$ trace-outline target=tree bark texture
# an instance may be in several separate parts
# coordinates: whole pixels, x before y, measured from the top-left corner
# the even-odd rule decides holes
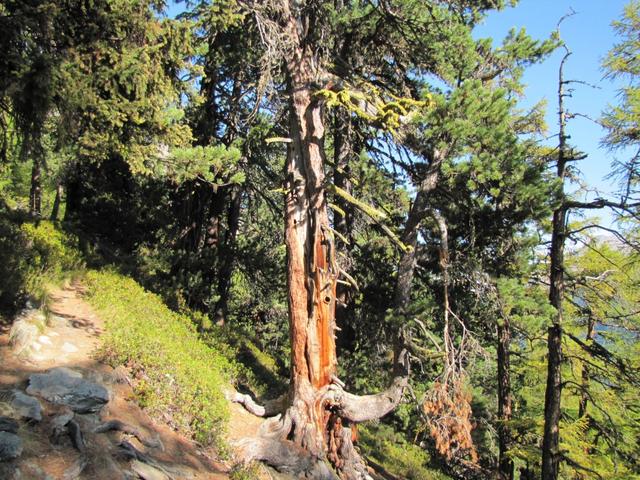
[[[406,384],[406,377],[396,379],[386,392],[360,397],[344,392],[344,385],[336,376],[337,366],[335,332],[336,287],[339,273],[332,230],[329,221],[325,183],[325,125],[322,99],[314,94],[323,71],[322,61],[317,55],[309,31],[313,29],[313,13],[300,8],[296,1],[279,0],[272,10],[268,10],[269,22],[276,21],[279,29],[277,41],[287,45],[282,54],[287,82],[290,131],[286,164],[285,235],[291,351],[290,385],[286,411],[265,421],[258,438],[248,440],[243,446],[244,460],[262,460],[278,468],[295,473],[298,478],[358,480],[370,479],[365,466],[353,446],[350,424],[383,416],[398,405]],[[258,2],[247,2],[248,7],[257,11],[261,8]]]
[[[511,444],[511,430],[508,424],[512,416],[512,401],[510,375],[510,358],[509,351],[511,339],[511,328],[508,316],[504,315],[498,326],[497,364],[498,374],[498,415],[499,419],[498,434],[499,453],[498,466],[499,476],[500,480],[512,480],[514,476],[514,464],[512,459],[508,457],[507,453]]]
[[[316,73],[312,65],[313,53],[302,46],[295,17],[289,12],[288,2],[284,2],[283,26],[293,42],[292,54],[286,65],[289,93],[290,135],[293,141],[289,146],[286,165],[288,188],[285,203],[285,240],[287,252],[287,271],[291,350],[290,414],[292,421],[292,429],[289,435],[290,440],[316,458],[326,458],[329,445],[328,430],[331,414],[322,403],[322,389],[328,386],[336,370],[336,353],[334,336],[335,322],[335,303],[337,276],[333,239],[330,234],[324,183],[324,122],[321,102],[313,97],[312,87]]]

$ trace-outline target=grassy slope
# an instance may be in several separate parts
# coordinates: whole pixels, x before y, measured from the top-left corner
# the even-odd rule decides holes
[[[228,413],[223,391],[237,375],[238,368],[220,350],[203,342],[199,337],[189,317],[171,311],[158,296],[146,291],[135,281],[112,271],[88,271],[85,280],[89,288],[88,300],[106,323],[106,331],[102,339],[102,357],[113,365],[126,365],[132,370],[135,380],[135,391],[141,404],[153,414],[170,418],[173,426],[186,433],[192,434],[197,440],[205,444],[220,444]]]

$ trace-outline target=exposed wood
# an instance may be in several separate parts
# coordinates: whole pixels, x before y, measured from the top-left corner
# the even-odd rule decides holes
[[[360,396],[355,395],[342,391],[342,389],[334,387],[331,394],[332,402],[336,407],[341,417],[355,423],[378,419],[383,417],[395,409],[399,404],[402,399],[405,390],[408,384],[408,378],[405,376],[396,376],[390,387],[386,390],[377,394]]]
[[[276,399],[268,401],[263,405],[260,405],[254,401],[250,395],[237,392],[228,393],[227,395],[228,400],[243,405],[244,408],[255,416],[264,417],[271,417],[283,412],[286,406],[287,397],[284,395]]]
[[[264,462],[282,472],[293,474],[298,478],[303,478],[317,480],[338,480],[338,476],[329,468],[327,464],[305,450],[292,441],[284,439],[259,438],[245,439],[239,446],[242,458],[247,462],[255,460]]]

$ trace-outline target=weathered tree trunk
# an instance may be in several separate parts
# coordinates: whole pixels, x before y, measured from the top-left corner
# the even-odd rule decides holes
[[[291,344],[291,380],[292,408],[295,412],[292,440],[310,453],[320,458],[325,457],[328,450],[328,440],[325,434],[328,430],[330,413],[317,403],[321,400],[320,390],[328,385],[336,370],[336,356],[334,336],[334,321],[337,272],[335,265],[333,241],[330,234],[324,186],[324,124],[320,103],[313,98],[311,88],[314,78],[310,52],[305,52],[302,47],[297,47],[288,68],[290,96],[290,129],[293,142],[289,149],[286,171],[289,189],[286,201],[285,235],[288,258],[287,271]],[[288,26],[297,36],[296,24],[292,16]]]
[[[542,449],[542,480],[557,480],[558,476],[560,458],[559,443],[559,425],[561,413],[561,399],[562,387],[561,368],[563,359],[562,346],[562,330],[564,287],[564,248],[567,231],[566,223],[567,217],[567,209],[562,205],[554,211],[552,225],[552,234],[550,256],[550,276],[549,299],[550,303],[556,310],[552,325],[548,330],[548,369],[545,396],[545,418]],[[566,172],[567,156],[567,149],[566,120],[564,106],[564,98],[566,94],[564,88],[566,83],[563,77],[563,65],[571,53],[567,52],[562,60],[559,72],[559,86],[558,90],[559,106],[559,142],[557,166],[557,176],[561,183],[560,192],[560,198],[564,199],[564,180]]]
[[[324,169],[325,163],[324,136],[325,130],[322,99],[314,94],[319,79],[323,73],[322,64],[307,36],[314,25],[313,12],[298,8],[297,2],[282,0],[270,12],[279,25],[278,43],[287,43],[284,66],[287,79],[290,137],[286,166],[285,234],[291,351],[291,371],[287,407],[284,413],[266,421],[258,438],[248,440],[243,445],[244,460],[262,460],[282,470],[293,472],[300,478],[357,480],[370,479],[364,464],[353,447],[350,424],[380,418],[397,407],[407,385],[407,375],[397,376],[387,390],[375,395],[357,396],[344,392],[344,384],[336,378],[335,310],[337,280],[340,272],[335,260],[335,247],[327,210]],[[406,355],[402,355],[397,362],[406,365]]]
[[[34,155],[31,177],[31,183],[29,203],[29,212],[31,216],[39,218],[41,215],[41,199],[42,195],[41,174],[41,159]]]
[[[498,325],[497,365],[498,383],[498,414],[499,420],[498,433],[499,455],[498,464],[499,480],[512,480],[514,476],[514,464],[512,459],[508,457],[507,453],[511,443],[511,430],[508,424],[510,422],[512,414],[512,400],[510,376],[510,355],[509,351],[511,339],[511,330],[510,321],[507,315],[503,315]]]
[[[58,183],[56,187],[56,193],[51,213],[50,218],[51,221],[56,222],[58,218],[61,201],[62,196],[63,192],[63,187],[62,183]]]

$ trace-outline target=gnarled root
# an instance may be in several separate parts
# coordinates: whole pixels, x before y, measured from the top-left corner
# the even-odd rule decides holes
[[[146,447],[153,448],[157,448],[164,450],[162,443],[159,438],[153,439],[146,436],[138,429],[121,421],[116,419],[112,419],[99,425],[94,429],[94,433],[103,433],[111,431],[120,431],[135,437]]]
[[[366,421],[382,418],[395,409],[401,400],[408,383],[408,378],[404,376],[399,376],[394,379],[390,387],[384,391],[377,394],[360,396],[354,395],[343,390],[341,386],[335,383],[329,386],[326,394],[326,401],[336,409],[340,417],[354,423],[360,423]]]
[[[271,438],[258,437],[242,441],[239,446],[243,459],[247,462],[255,460],[262,461],[280,471],[292,474],[299,478],[318,480],[338,480],[338,477],[325,462],[317,458],[290,440]]]
[[[311,388],[300,389],[286,411],[264,421],[256,438],[245,439],[238,444],[240,457],[246,462],[256,460],[264,462],[280,471],[293,474],[300,478],[326,480],[371,480],[367,466],[354,447],[350,425],[357,423],[380,418],[392,411],[400,402],[409,380],[406,375],[397,376],[388,389],[375,395],[358,396],[345,392],[343,383],[333,378],[331,384],[318,390]],[[240,403],[248,410],[258,416],[268,416],[268,409],[255,403],[249,396],[236,393],[229,396],[230,400]],[[282,412],[282,406],[287,396],[270,403],[271,410]]]
[[[227,399],[232,402],[241,404],[249,412],[256,416],[263,417],[270,417],[283,412],[285,408],[285,404],[287,399],[287,395],[283,395],[275,399],[267,401],[262,405],[256,403],[250,395],[241,393],[236,391],[226,393]]]

